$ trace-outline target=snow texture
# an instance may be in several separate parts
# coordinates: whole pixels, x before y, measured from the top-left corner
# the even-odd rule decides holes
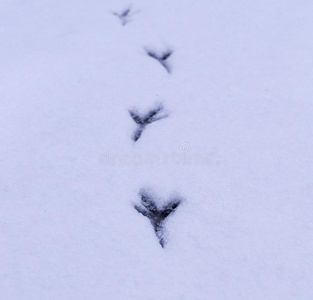
[[[1,0],[0,5],[0,104],[0,183],[0,299],[9,300],[128,299],[259,300],[313,300],[313,187],[312,183],[313,163],[313,84],[312,54],[313,2],[308,0],[245,1],[213,0],[146,1],[102,0],[44,0]],[[161,113],[169,116],[145,126],[140,137],[135,143],[131,138],[140,125],[129,115],[130,111],[141,120],[161,103],[165,106]],[[159,214],[174,195],[185,200],[163,222]],[[159,213],[149,215],[138,192],[143,190],[151,195]],[[163,236],[166,243],[164,248],[159,245]],[[162,224],[161,232],[156,224]]]

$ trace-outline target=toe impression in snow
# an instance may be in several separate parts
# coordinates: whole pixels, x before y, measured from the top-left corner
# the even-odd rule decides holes
[[[160,208],[156,204],[154,196],[144,189],[139,190],[139,195],[141,198],[141,204],[139,205],[135,204],[134,207],[137,211],[149,219],[153,227],[155,233],[157,237],[162,248],[164,248],[166,241],[164,235],[164,223],[168,216],[172,214],[177,208],[181,204],[182,200],[177,196],[169,198],[169,201]]]
[[[124,26],[130,21],[131,13],[131,8],[128,8],[124,10],[120,13],[113,12],[114,15],[120,19],[122,25]]]
[[[172,55],[173,51],[174,50],[167,50],[161,53],[157,53],[157,52],[151,50],[145,49],[147,54],[151,57],[155,59],[165,68],[168,73],[171,73],[171,69],[168,63],[168,58]]]
[[[168,116],[169,115],[165,112],[162,104],[158,104],[155,108],[151,110],[144,116],[140,116],[137,112],[136,110],[129,110],[130,115],[134,121],[138,126],[138,128],[135,132],[133,136],[133,139],[135,142],[140,138],[143,131],[147,125],[164,118]]]

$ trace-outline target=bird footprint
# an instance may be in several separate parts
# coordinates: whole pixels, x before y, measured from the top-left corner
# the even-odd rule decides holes
[[[180,204],[182,200],[178,197],[171,197],[168,202],[159,209],[152,194],[150,194],[146,189],[142,189],[138,192],[141,198],[141,204],[139,205],[135,204],[134,207],[137,211],[149,219],[153,227],[155,233],[157,237],[162,248],[164,248],[166,241],[164,235],[164,222],[168,216],[174,212]]]
[[[135,142],[140,138],[143,131],[147,125],[164,118],[168,116],[168,115],[164,110],[164,108],[162,104],[158,104],[155,108],[151,110],[144,116],[140,116],[137,112],[136,110],[129,110],[130,115],[134,121],[138,126],[138,127],[134,134],[133,135],[133,139]]]
[[[130,20],[131,14],[131,8],[128,8],[124,10],[120,13],[113,12],[113,14],[119,18],[121,22],[121,23],[124,27]]]
[[[173,51],[174,50],[168,50],[161,52],[163,53],[158,53],[154,51],[146,49],[146,53],[151,57],[155,59],[165,68],[168,73],[171,73],[171,69],[168,62],[168,58],[172,55]]]

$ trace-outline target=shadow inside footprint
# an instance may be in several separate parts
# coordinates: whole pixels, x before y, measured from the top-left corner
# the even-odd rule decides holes
[[[171,73],[171,69],[168,63],[167,59],[172,55],[173,51],[174,50],[167,50],[161,53],[157,53],[157,52],[151,50],[145,49],[147,54],[151,57],[155,59],[165,68],[168,73]]]
[[[159,209],[155,201],[154,196],[144,189],[142,189],[138,192],[141,198],[141,204],[139,205],[135,204],[134,207],[137,211],[149,219],[153,227],[155,233],[157,237],[162,248],[164,248],[166,241],[164,235],[164,222],[169,215],[173,213],[180,204],[182,200],[177,197],[171,197],[169,201]]]
[[[133,139],[135,142],[140,138],[143,131],[147,125],[164,118],[168,116],[169,115],[165,112],[162,104],[158,104],[155,108],[151,110],[144,116],[140,116],[137,112],[136,110],[129,110],[130,115],[134,121],[138,126],[138,127],[134,134],[133,135]]]

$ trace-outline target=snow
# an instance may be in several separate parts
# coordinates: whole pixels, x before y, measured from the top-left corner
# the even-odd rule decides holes
[[[312,103],[313,3],[307,0],[247,1],[142,1],[74,1],[2,0],[0,4],[1,75],[0,96],[1,177],[0,200],[0,300],[31,299],[267,299],[312,299],[313,246],[312,167]],[[165,203],[174,192],[184,200],[165,224],[167,245],[161,248],[149,220],[134,209],[134,204],[140,204],[139,190],[146,187]],[[137,143],[131,139],[137,126],[127,111],[134,108],[143,115],[158,104],[162,103],[169,117],[148,124]],[[161,53],[172,49],[168,62],[171,68],[170,73],[155,59],[146,54],[146,49]],[[114,13],[120,14],[130,7],[130,20],[124,25]],[[195,159],[206,158],[205,163],[183,163],[183,159]],[[158,156],[162,161],[144,161]]]

